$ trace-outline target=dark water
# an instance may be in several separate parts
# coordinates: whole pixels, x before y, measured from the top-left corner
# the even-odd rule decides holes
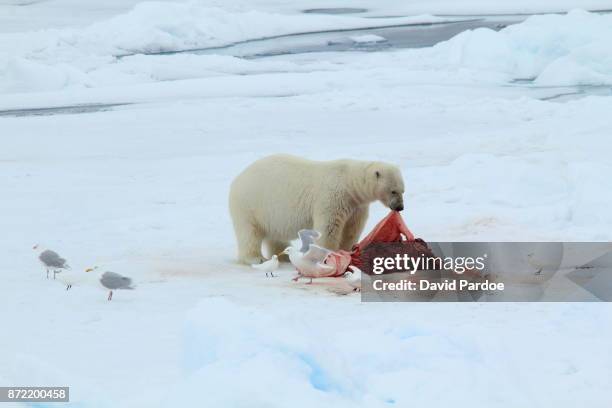
[[[20,109],[0,110],[0,117],[15,117],[38,116],[47,116],[61,114],[74,114],[98,112],[111,110],[116,107],[128,105],[130,103],[117,103],[113,104],[87,104],[53,107],[48,107],[25,109]]]
[[[538,99],[546,101],[563,102],[577,99],[582,97],[594,95],[595,96],[612,96],[612,87],[608,85],[590,85],[586,86],[581,86],[565,87],[559,90],[560,92],[552,95],[540,98]]]
[[[275,55],[322,52],[367,51],[383,51],[391,49],[416,48],[430,47],[440,42],[445,41],[466,30],[481,28],[487,28],[497,30],[505,27],[507,23],[480,21],[457,22],[424,26],[410,26],[370,29],[365,32],[361,30],[348,31],[327,39],[324,44],[309,44],[297,45],[291,49],[273,48],[264,53],[254,54],[251,58],[258,58]],[[386,41],[367,43],[356,43],[349,38],[365,34],[381,36]]]
[[[498,30],[516,21],[510,20],[495,20],[474,19],[455,22],[392,25],[374,28],[348,29],[296,34],[246,41],[229,46],[174,52],[163,54],[173,54],[180,53],[228,55],[248,59],[255,59],[283,55],[323,52],[368,51],[383,51],[391,49],[414,48],[428,47],[449,39],[463,31],[483,27]],[[350,37],[373,34],[385,38],[383,42],[367,43],[360,43],[352,41]]]
[[[541,86],[536,83],[534,78],[518,78],[510,83],[510,86],[519,86],[525,88],[531,92],[546,95],[537,98],[544,101],[563,102],[580,98],[586,96],[592,95],[599,96],[612,96],[612,86],[608,85],[586,85],[564,86]]]
[[[350,8],[346,7],[344,8],[316,8],[303,10],[303,13],[310,14],[326,14],[330,15],[347,14],[352,14],[363,13],[369,10],[362,8]]]

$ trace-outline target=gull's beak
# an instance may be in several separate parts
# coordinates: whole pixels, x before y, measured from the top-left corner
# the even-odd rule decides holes
[[[95,266],[94,268],[89,268],[85,269],[85,272],[90,272],[95,270]]]
[[[36,250],[38,248],[38,244],[36,245],[35,245],[31,248],[34,250]]]

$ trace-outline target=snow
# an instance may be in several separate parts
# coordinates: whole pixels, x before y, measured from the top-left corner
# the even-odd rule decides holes
[[[448,0],[413,0],[405,2],[398,2],[394,0],[382,0],[374,2],[369,0],[198,0],[196,4],[206,7],[220,7],[233,12],[242,12],[254,10],[270,13],[297,14],[310,9],[345,8],[365,9],[365,12],[350,15],[363,17],[408,16],[427,14],[467,15],[490,14],[517,14],[547,12],[564,12],[578,7],[588,10],[603,10],[612,8],[610,0],[515,0],[511,1],[469,0],[458,1]],[[143,0],[106,0],[93,3],[79,0],[5,0],[0,5],[0,32],[16,32],[54,28],[80,27],[127,13]],[[185,3],[185,0],[164,0],[165,3]]]
[[[68,88],[91,88],[122,84],[196,78],[227,74],[279,71],[346,70],[346,57],[336,65],[318,61],[295,63],[288,61],[264,61],[256,63],[228,56],[191,54],[117,56],[139,52],[155,52],[219,46],[260,38],[306,31],[325,30],[334,27],[359,27],[389,24],[388,20],[350,17],[301,15],[291,16],[253,11],[234,13],[217,8],[204,8],[196,4],[142,3],[129,13],[83,28],[0,35],[0,53],[7,56],[0,65],[0,90],[6,93],[50,91]],[[427,49],[403,50],[394,53],[395,62],[413,70],[457,72],[466,71],[479,80],[488,76],[498,82],[508,82],[518,79],[529,79],[539,86],[606,85],[612,84],[612,59],[607,52],[607,40],[612,34],[612,14],[601,15],[575,10],[566,15],[551,15],[533,16],[520,24],[512,25],[498,32],[484,28],[466,31],[447,41]],[[389,63],[389,58],[379,54],[352,64],[356,70],[366,61],[379,66]],[[371,33],[349,37],[355,43],[375,43],[385,39]],[[434,17],[392,19],[395,25],[403,22],[436,21]],[[263,20],[266,24],[253,24]]]
[[[606,51],[608,40],[612,35],[612,15],[598,15],[579,10],[574,10],[566,15],[552,15],[532,16],[522,23],[510,26],[498,32],[487,29],[479,29],[462,33],[449,41],[434,47],[431,52],[440,54],[444,66],[449,65],[473,69],[497,71],[507,74],[509,78],[535,78],[536,83],[543,86],[560,85],[591,85],[610,84],[612,80],[612,60]]]
[[[351,40],[356,43],[374,43],[387,41],[384,37],[376,35],[370,34],[368,35],[363,35],[350,37]]]
[[[582,402],[602,406],[597,396],[586,395],[583,386],[574,383],[570,378],[578,373],[578,367],[558,357],[567,353],[563,346],[549,340],[534,347],[530,342],[544,336],[558,338],[561,316],[549,313],[546,308],[538,309],[545,315],[534,319],[528,307],[509,307],[482,308],[475,312],[484,325],[466,335],[462,328],[468,323],[467,316],[443,326],[427,317],[433,314],[446,312],[444,305],[428,305],[427,311],[417,306],[408,323],[398,320],[392,329],[378,319],[394,308],[387,305],[354,305],[337,310],[343,320],[321,318],[315,326],[325,328],[332,336],[316,338],[310,335],[315,324],[307,317],[292,319],[296,313],[301,314],[304,308],[322,309],[321,300],[307,301],[299,307],[276,312],[273,316],[249,320],[249,310],[221,298],[212,298],[198,304],[187,319],[186,338],[190,368],[188,386],[173,390],[179,396],[178,405],[184,405],[198,397],[197,384],[208,384],[219,392],[201,397],[204,403],[240,405],[245,399],[254,405],[279,406],[278,400],[292,401],[297,394],[303,406],[371,406],[375,407],[417,405],[447,406],[460,401],[470,401],[474,406],[525,405],[538,401],[545,405],[571,406]],[[507,327],[497,322],[495,315],[509,311],[531,323],[520,325],[531,334],[516,340],[515,327]],[[592,355],[581,361],[582,369],[597,369],[600,365],[596,356]],[[509,367],[514,367],[517,376],[502,383],[496,378]],[[578,311],[561,305],[556,312],[574,317]],[[515,362],[531,359],[540,363],[532,370]],[[228,384],[245,384],[239,395]],[[453,392],[438,393],[433,390],[441,386],[450,388]],[[210,317],[209,310],[218,310],[222,316]],[[571,340],[581,343],[583,336],[575,334]],[[554,384],[544,379],[556,377],[560,383]],[[261,373],[262,366],[278,368]],[[367,313],[365,308],[373,308],[377,313]],[[601,379],[596,382],[603,387],[606,380]]]
[[[126,11],[136,2],[104,2],[99,8],[62,0],[55,5],[89,11],[62,24],[51,2],[31,5],[44,31],[0,33],[0,126],[3,138],[0,160],[2,277],[0,379],[1,385],[71,385],[71,402],[82,407],[285,406],[432,406],[514,407],[518,406],[607,407],[610,360],[610,304],[563,303],[499,304],[362,303],[343,279],[324,278],[311,284],[291,282],[295,272],[283,264],[276,279],[234,262],[235,244],[227,207],[228,183],[250,162],[267,154],[286,152],[322,160],[344,157],[391,161],[401,166],[406,182],[404,219],[415,235],[430,241],[474,240],[611,241],[610,182],[611,96],[587,96],[562,103],[545,100],[578,85],[609,84],[611,61],[601,42],[610,36],[611,16],[575,11],[565,15],[535,16],[499,32],[479,28],[427,49],[295,54],[249,60],[214,54],[135,55],[118,58],[117,53],[219,45],[269,35],[361,25],[372,19],[355,16],[291,15],[290,9],[317,4],[263,1],[250,9],[245,3],[145,3]],[[95,266],[134,278],[135,290],[115,292],[112,302],[93,284],[66,290],[60,281],[47,280],[32,248],[37,243],[58,251],[76,272]],[[78,114],[26,111],[31,108],[120,103],[124,105]],[[380,204],[373,204],[366,232],[388,213]],[[439,1],[436,12],[483,5]],[[566,7],[572,2],[530,2],[530,8]],[[399,11],[389,3],[358,2],[353,5]],[[520,6],[498,5],[499,13]],[[526,86],[513,79],[534,79]],[[421,1],[404,7],[425,7]]]

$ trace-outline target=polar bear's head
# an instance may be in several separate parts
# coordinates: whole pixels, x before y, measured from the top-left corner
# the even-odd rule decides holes
[[[373,191],[374,197],[387,207],[395,211],[402,211],[404,207],[403,202],[404,185],[402,175],[400,169],[394,165],[382,162],[374,162],[369,166],[368,173],[368,177],[374,186]]]

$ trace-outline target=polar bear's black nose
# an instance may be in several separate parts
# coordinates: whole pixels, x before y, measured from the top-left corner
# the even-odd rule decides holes
[[[394,210],[397,211],[403,211],[404,207],[403,204],[398,204],[400,205],[395,206]]]

